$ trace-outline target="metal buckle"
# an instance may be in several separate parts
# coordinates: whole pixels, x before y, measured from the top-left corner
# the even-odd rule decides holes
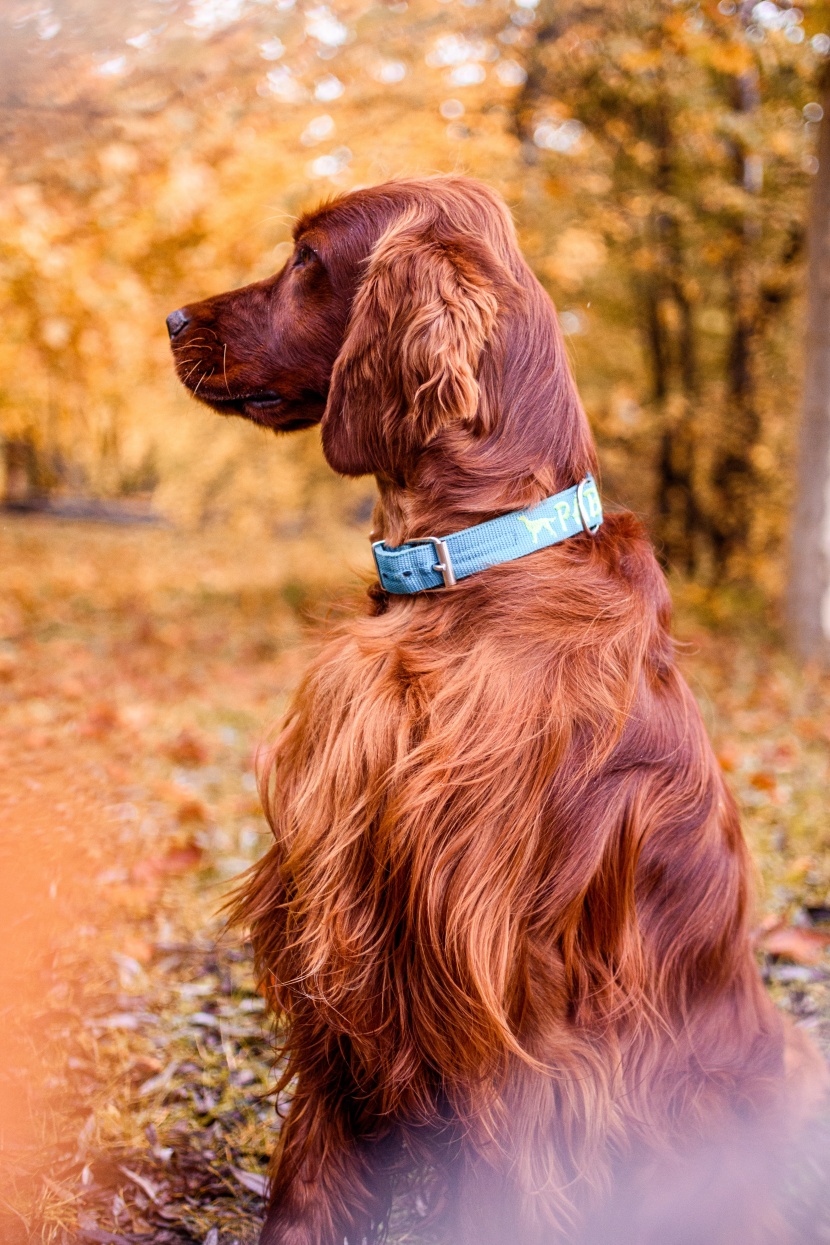
[[[457,582],[448,547],[445,540],[433,537],[413,539],[405,543],[409,545],[430,545],[434,548],[439,561],[432,569],[441,572],[445,588],[455,586]],[[377,556],[377,549],[386,543],[382,540],[372,542],[372,550],[379,576],[382,583],[382,575]]]
[[[378,575],[382,585],[382,574],[380,565],[378,560],[377,553],[378,548],[384,545],[385,541],[381,540],[376,541],[371,541],[371,547],[372,553]]]
[[[588,479],[583,479],[578,486],[576,496],[577,505],[584,530],[589,534],[595,535],[601,525],[602,518],[592,527],[586,510],[583,498],[583,491],[588,482]]]
[[[412,539],[405,543],[412,545],[432,545],[438,559],[438,563],[432,569],[440,572],[443,579],[444,586],[448,588],[456,585],[457,581],[455,575],[448,547],[446,541],[440,538],[431,537]]]

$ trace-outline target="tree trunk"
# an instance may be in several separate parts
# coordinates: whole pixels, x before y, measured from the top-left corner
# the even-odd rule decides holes
[[[26,508],[36,498],[38,491],[37,455],[34,443],[26,437],[7,438],[2,444],[2,449],[5,471],[5,483],[2,504],[9,508]]]
[[[803,658],[830,661],[830,75],[826,76],[822,94],[823,118],[820,125],[818,152],[819,167],[815,177],[808,226],[808,292],[802,420],[796,485],[788,599],[790,632],[794,647]]]
[[[732,227],[732,251],[726,267],[727,287],[727,307],[732,325],[725,367],[727,386],[727,407],[721,430],[721,442],[713,467],[714,503],[711,510],[710,525],[717,580],[727,578],[735,554],[747,552],[757,488],[753,452],[760,437],[761,425],[756,406],[755,357],[760,329],[760,308],[753,256],[760,240],[760,223],[750,210],[737,215]],[[759,194],[764,168],[759,154],[748,151],[744,142],[736,139],[733,145],[735,182],[751,195]],[[754,114],[761,104],[758,76],[754,69],[739,76],[734,83],[734,109],[741,114]],[[742,21],[749,22],[752,4],[742,4]]]

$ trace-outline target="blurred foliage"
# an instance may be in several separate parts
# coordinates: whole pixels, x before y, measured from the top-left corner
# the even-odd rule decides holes
[[[803,228],[830,31],[828,0],[813,3],[668,0],[332,0],[134,0],[119,7],[100,0],[7,0],[0,22],[0,287],[5,313],[0,348],[0,432],[6,439],[6,493],[13,498],[41,491],[152,495],[156,507],[184,522],[222,516],[264,532],[278,522],[301,526],[312,505],[335,521],[365,521],[370,485],[334,482],[323,466],[314,432],[275,443],[256,430],[190,406],[172,374],[163,319],[177,305],[267,275],[285,259],[293,214],[332,192],[403,173],[455,170],[483,177],[508,197],[529,259],[555,299],[604,462],[606,491],[647,515],[669,560],[701,580],[747,579],[773,594],[779,587],[798,402]]]

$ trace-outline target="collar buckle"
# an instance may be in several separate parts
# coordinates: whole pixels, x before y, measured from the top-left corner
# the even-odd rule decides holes
[[[432,536],[418,539],[410,539],[406,544],[413,545],[432,545],[439,562],[432,568],[441,574],[445,588],[454,587],[457,582],[448,546],[446,540]]]
[[[592,536],[595,535],[602,523],[602,514],[600,509],[598,521],[592,526],[587,511],[583,494],[586,486],[589,482],[593,485],[593,481],[587,477],[578,484],[576,495],[576,500],[577,506],[584,531]]]

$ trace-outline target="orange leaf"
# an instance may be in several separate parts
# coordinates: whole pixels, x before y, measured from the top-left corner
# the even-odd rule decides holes
[[[13,680],[17,671],[17,660],[7,654],[0,654],[0,683],[11,683]]]
[[[182,847],[172,849],[163,859],[164,872],[170,874],[182,874],[202,864],[204,856],[204,851],[201,846],[191,840],[189,843]]]
[[[729,773],[733,772],[736,770],[740,760],[740,754],[737,748],[732,743],[725,743],[717,753],[717,759],[722,770]]]
[[[205,824],[208,820],[208,812],[206,807],[202,801],[194,797],[183,801],[179,804],[176,814],[177,819],[180,824],[195,823]]]
[[[132,875],[135,880],[143,882],[151,882],[164,875],[179,875],[199,866],[204,859],[204,852],[200,845],[192,839],[183,846],[173,847],[163,856],[146,858],[133,866]]]
[[[188,767],[196,767],[204,764],[208,756],[208,751],[204,742],[192,732],[185,729],[178,736],[167,748],[168,755],[175,763]]]
[[[814,931],[792,926],[785,926],[770,931],[763,936],[760,942],[761,949],[772,955],[789,959],[796,963],[810,966],[818,964],[822,959],[826,948],[830,942],[830,936]]]
[[[91,738],[101,738],[111,732],[118,724],[118,716],[117,709],[109,703],[103,702],[93,707],[88,714],[85,722],[81,725],[79,733],[84,737]]]

